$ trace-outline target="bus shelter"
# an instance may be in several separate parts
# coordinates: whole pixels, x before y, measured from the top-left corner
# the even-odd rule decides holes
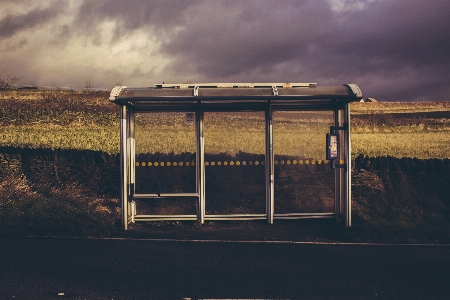
[[[347,84],[340,86],[321,86],[314,83],[233,83],[163,84],[165,83],[143,88],[129,88],[125,86],[116,86],[111,90],[110,101],[120,106],[120,126],[121,212],[123,229],[127,230],[130,223],[145,221],[168,220],[191,220],[203,223],[210,220],[266,220],[271,224],[278,219],[323,218],[335,218],[338,222],[343,221],[345,227],[351,227],[351,153],[350,130],[350,102],[359,101],[363,98],[360,88],[355,84]],[[205,192],[205,153],[204,116],[205,112],[263,112],[265,121],[265,154],[264,158],[265,186],[265,212],[256,214],[208,214],[205,210],[206,197]],[[275,173],[273,113],[279,111],[330,111],[334,117],[329,133],[323,136],[323,144],[326,151],[326,160],[334,174],[334,182],[329,183],[334,186],[334,212],[296,213],[276,213],[274,209],[275,197]],[[167,193],[140,193],[135,191],[136,175],[136,149],[135,118],[136,114],[149,113],[154,112],[180,112],[189,114],[195,128],[195,192]],[[137,214],[136,199],[160,199],[165,197],[193,197],[196,203],[196,213],[176,215],[146,214]]]

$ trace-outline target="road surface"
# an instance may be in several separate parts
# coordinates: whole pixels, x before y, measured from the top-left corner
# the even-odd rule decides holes
[[[200,299],[250,299],[258,298],[293,299],[448,299],[450,292],[450,246],[426,246],[331,244],[297,244],[293,243],[169,241],[121,239],[88,239],[21,237],[0,237],[0,299],[181,299],[185,298]]]

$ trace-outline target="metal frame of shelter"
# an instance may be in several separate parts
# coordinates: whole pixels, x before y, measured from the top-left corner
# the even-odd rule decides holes
[[[123,230],[127,230],[130,223],[142,221],[171,220],[196,220],[202,223],[206,220],[252,220],[265,219],[271,224],[277,219],[326,218],[334,218],[338,221],[343,220],[345,227],[351,227],[351,153],[350,130],[350,103],[362,100],[362,92],[356,84],[347,84],[340,86],[319,86],[315,83],[206,83],[190,84],[157,84],[153,87],[143,88],[128,88],[124,86],[116,86],[111,90],[110,101],[120,106],[121,213]],[[302,213],[280,214],[274,213],[274,158],[272,112],[277,111],[312,111],[311,110],[334,111],[334,126],[330,126],[330,133],[339,138],[339,153],[329,162],[334,171],[335,206],[333,213]],[[265,111],[265,164],[266,212],[262,214],[246,214],[210,215],[205,213],[205,185],[204,112],[238,112],[241,111]],[[196,193],[140,194],[135,193],[135,114],[146,112],[186,112],[195,113],[196,143]],[[197,211],[195,215],[136,215],[136,199],[160,198],[165,197],[196,197]]]

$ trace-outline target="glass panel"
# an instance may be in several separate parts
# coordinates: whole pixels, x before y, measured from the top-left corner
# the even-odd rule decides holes
[[[205,113],[205,158],[206,214],[265,214],[265,173],[264,169],[265,135],[265,121],[263,112],[215,112]]]
[[[195,198],[191,197],[164,197],[166,198],[150,199],[136,199],[137,204],[136,207],[138,215],[195,215],[197,210]]]
[[[136,152],[135,181],[135,194],[195,193],[196,189],[195,153],[196,146],[195,133],[195,113],[162,112],[135,113],[135,122]],[[195,214],[195,208],[196,198],[173,197],[167,198],[137,200],[137,214],[160,214],[157,212],[165,212],[171,214]]]
[[[333,124],[333,111],[310,111],[292,112],[278,111],[273,113],[275,165],[275,214],[300,213],[317,213],[334,212],[334,173],[326,159],[326,135]]]

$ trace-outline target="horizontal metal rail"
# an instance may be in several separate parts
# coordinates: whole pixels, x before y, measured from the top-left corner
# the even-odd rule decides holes
[[[197,215],[137,215],[133,217],[135,222],[146,221],[194,221],[198,220]],[[210,221],[235,221],[256,220],[264,220],[268,217],[264,214],[243,214],[241,215],[205,215],[203,220]]]
[[[325,216],[331,215],[335,215],[335,213],[333,212],[324,212],[322,213],[293,213],[279,214],[275,214],[273,215],[282,217],[287,216],[285,217],[294,216],[301,216],[305,215],[312,216],[322,216],[327,215]]]
[[[274,219],[280,219],[278,220],[285,219],[301,219],[320,218],[334,218],[336,217],[336,213],[291,213],[289,214],[274,214]]]
[[[135,215],[134,217],[134,221],[136,222],[145,221],[196,221],[197,219],[197,215]]]
[[[274,111],[279,110],[283,111],[288,110],[309,110],[314,111],[331,110],[337,108],[341,108],[346,104],[344,103],[328,101],[327,103],[310,103],[295,103],[297,102],[290,103],[282,102],[284,103],[274,102],[270,104],[249,102],[245,103],[206,103],[196,104],[198,103],[180,104],[154,103],[150,106],[145,103],[141,106],[138,104],[133,107],[134,112],[193,112],[199,106],[206,112],[230,112],[253,111],[264,111],[271,107]]]
[[[156,194],[134,194],[133,197],[135,199],[150,199],[168,197],[199,197],[199,194],[197,193],[163,193],[159,194],[159,195],[155,193]]]
[[[211,215],[206,214],[203,220],[210,221],[234,221],[257,220],[265,220],[268,216],[265,214],[233,214]],[[197,221],[197,215],[134,215],[134,222],[147,221]],[[334,213],[294,213],[290,214],[274,214],[274,219],[281,220],[286,219],[301,219],[324,218],[333,218],[337,215]]]
[[[268,217],[267,216],[266,214],[232,214],[212,215],[206,214],[205,216],[205,220],[264,220]]]
[[[317,83],[288,83],[282,82],[284,83],[197,83],[175,84],[153,84],[158,88],[175,88],[182,89],[198,87],[201,88],[251,88],[271,87],[273,86],[287,88],[304,87],[308,87],[317,85]]]

